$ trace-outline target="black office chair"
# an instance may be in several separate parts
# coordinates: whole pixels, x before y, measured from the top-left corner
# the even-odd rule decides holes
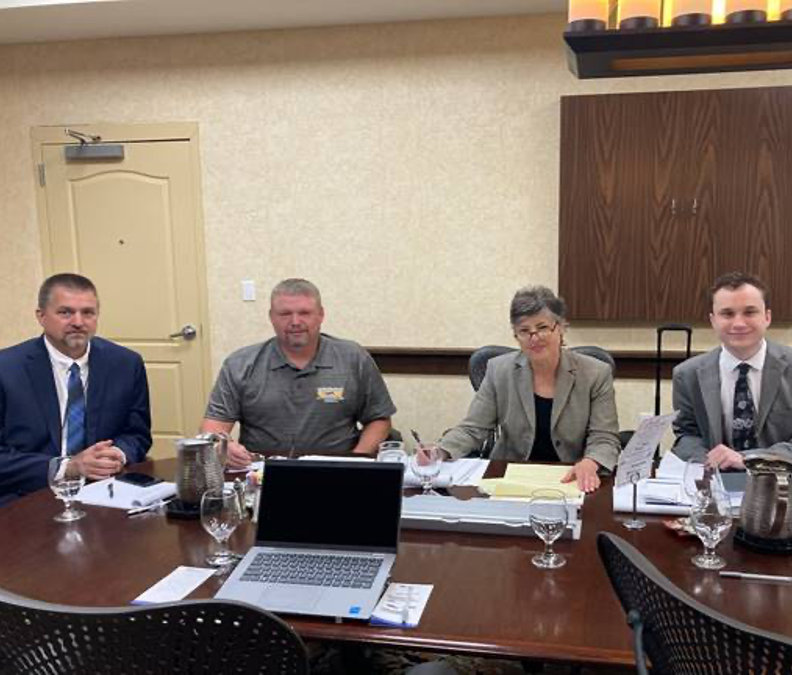
[[[578,346],[569,348],[571,351],[592,357],[601,361],[610,366],[612,374],[615,378],[616,366],[615,360],[609,352],[603,348],[591,345],[584,346]]]
[[[243,603],[211,600],[187,601],[140,607],[101,608],[72,607],[41,602],[0,591],[0,672],[4,675],[83,675],[94,674],[143,675],[232,675],[302,675],[308,673],[308,660],[305,646],[295,632],[284,622],[272,614]]]
[[[706,607],[676,587],[631,545],[613,534],[600,532],[597,538],[598,551],[633,631],[633,643],[638,673],[642,675],[650,672],[656,675],[692,675],[717,673],[721,675],[766,675],[792,672],[792,640],[740,623]],[[652,665],[651,671],[647,669],[647,655]]]
[[[470,357],[468,367],[470,381],[474,391],[478,391],[484,378],[489,360],[495,357],[511,352],[518,351],[514,348],[496,345],[489,345],[474,350]]]

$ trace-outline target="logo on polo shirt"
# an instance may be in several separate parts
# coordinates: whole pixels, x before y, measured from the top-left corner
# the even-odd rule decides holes
[[[323,401],[325,403],[336,403],[344,401],[344,387],[317,387],[317,400]]]

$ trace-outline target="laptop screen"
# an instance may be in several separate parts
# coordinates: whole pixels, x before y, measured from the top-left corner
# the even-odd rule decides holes
[[[398,545],[402,497],[403,464],[354,461],[267,460],[261,494],[257,532],[257,545],[314,548],[330,548],[395,553]]]

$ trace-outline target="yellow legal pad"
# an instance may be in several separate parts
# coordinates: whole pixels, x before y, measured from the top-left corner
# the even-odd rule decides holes
[[[565,465],[509,464],[503,478],[483,479],[480,483],[479,488],[491,497],[506,499],[530,499],[535,491],[541,489],[554,489],[562,491],[566,498],[572,500],[580,500],[584,496],[574,481],[566,484],[559,482],[572,467]]]

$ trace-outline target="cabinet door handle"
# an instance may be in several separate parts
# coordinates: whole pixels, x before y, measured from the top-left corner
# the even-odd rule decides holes
[[[676,206],[676,199],[672,197],[671,204],[671,212],[672,216],[676,216],[677,211]]]
[[[697,198],[694,198],[692,204],[692,214],[695,215],[697,214],[698,205],[698,201]]]

